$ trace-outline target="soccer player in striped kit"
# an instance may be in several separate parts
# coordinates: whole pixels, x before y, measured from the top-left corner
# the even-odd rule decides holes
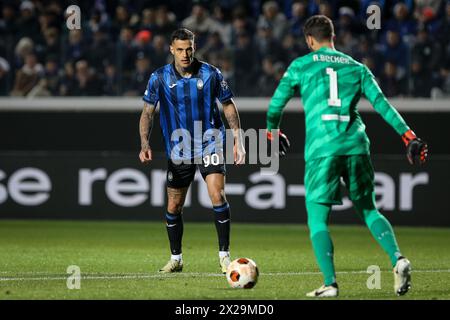
[[[148,141],[155,109],[159,102],[160,125],[168,161],[167,178],[167,190],[168,202],[166,216],[166,226],[170,245],[171,257],[167,264],[159,270],[164,273],[179,272],[183,270],[182,247],[183,225],[183,208],[187,192],[198,167],[207,185],[207,190],[213,206],[219,245],[219,262],[221,270],[224,274],[230,262],[229,244],[230,240],[230,207],[225,195],[225,176],[226,172],[224,152],[225,140],[225,129],[216,100],[220,101],[227,121],[233,132],[234,142],[234,164],[239,165],[244,163],[246,154],[243,143],[238,112],[233,99],[233,94],[218,68],[194,58],[195,47],[194,34],[188,30],[183,28],[175,31],[171,38],[170,51],[174,59],[173,63],[165,65],[152,73],[143,97],[144,105],[140,120],[141,150],[139,156],[142,163],[149,163],[152,159],[152,152]]]

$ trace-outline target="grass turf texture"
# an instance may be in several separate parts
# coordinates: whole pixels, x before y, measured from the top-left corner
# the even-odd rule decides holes
[[[278,225],[232,224],[232,258],[249,257],[257,262],[261,275],[255,288],[249,290],[231,289],[219,271],[215,229],[213,224],[185,223],[183,247],[184,269],[182,274],[160,275],[156,271],[167,262],[169,255],[166,231],[163,223],[135,222],[11,221],[0,219],[0,300],[5,299],[305,299],[305,293],[321,285],[322,279],[315,262],[306,226],[300,225]],[[412,228],[395,228],[400,246],[413,265],[413,288],[405,297],[396,297],[393,292],[393,277],[387,257],[378,246],[367,229],[361,226],[330,226],[335,248],[335,260],[340,288],[340,299],[450,299],[450,229]],[[81,270],[81,290],[69,290],[66,285],[68,265],[78,265]],[[369,265],[378,265],[381,269],[381,289],[368,289],[366,284],[370,275],[366,271]]]

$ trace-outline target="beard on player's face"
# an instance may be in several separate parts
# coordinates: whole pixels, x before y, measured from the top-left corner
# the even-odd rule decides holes
[[[193,60],[193,54],[191,55],[183,56],[178,58],[177,64],[181,67],[186,68],[190,66],[192,64]]]

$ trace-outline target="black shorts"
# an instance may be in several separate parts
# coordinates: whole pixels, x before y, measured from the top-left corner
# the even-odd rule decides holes
[[[168,167],[166,175],[167,183],[167,187],[174,188],[181,188],[188,187],[191,183],[195,176],[197,166],[204,180],[206,176],[212,173],[222,173],[224,176],[226,173],[225,163],[213,164],[209,164],[207,167],[204,162],[200,164],[176,164],[169,160],[168,161]]]

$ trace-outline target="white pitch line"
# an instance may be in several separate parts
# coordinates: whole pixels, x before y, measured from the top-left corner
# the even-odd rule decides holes
[[[156,274],[134,273],[121,275],[117,274],[91,275],[81,276],[81,280],[103,280],[146,279],[150,279],[155,278],[159,279],[164,278],[175,278],[198,277],[223,277],[223,274],[213,273],[188,273],[166,274]],[[70,275],[65,276],[25,277],[1,277],[0,282],[13,281],[48,281],[67,280]],[[292,276],[315,275],[320,275],[320,272],[279,272],[277,273],[260,273],[261,276]],[[450,273],[450,269],[437,269],[435,270],[413,270],[412,273]],[[366,274],[368,271],[342,271],[335,273],[339,274]],[[380,271],[383,272],[392,272],[390,271]]]

